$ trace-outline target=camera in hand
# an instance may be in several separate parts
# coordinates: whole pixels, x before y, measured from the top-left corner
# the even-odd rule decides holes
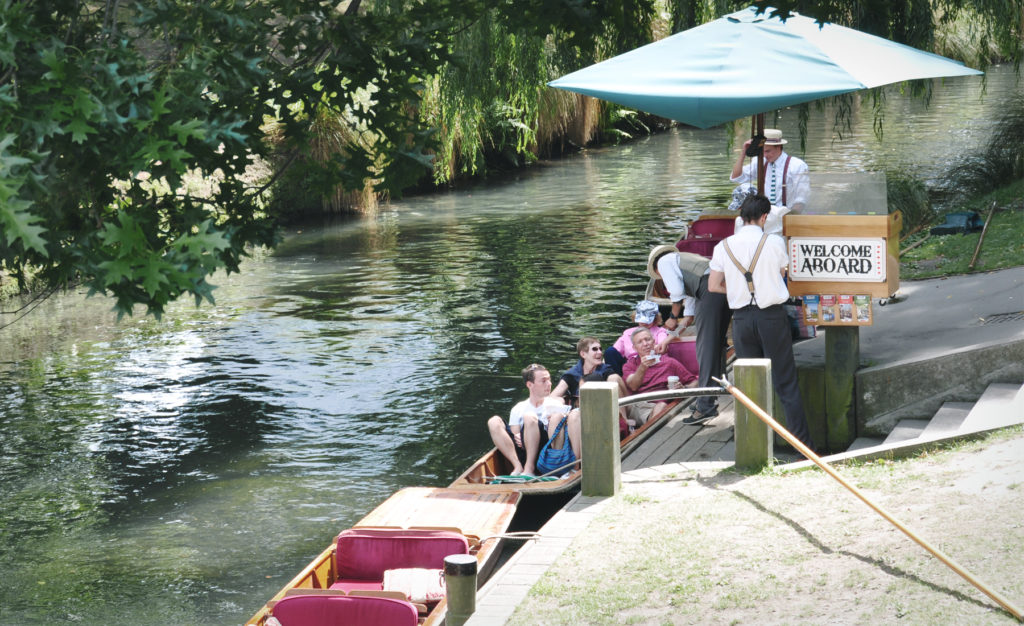
[[[765,135],[756,135],[750,139],[752,140],[747,147],[745,153],[747,157],[754,157],[758,156],[763,152],[763,148],[765,141]]]

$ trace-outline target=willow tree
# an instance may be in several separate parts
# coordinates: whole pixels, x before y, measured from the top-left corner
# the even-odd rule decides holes
[[[372,176],[378,190],[399,192],[429,172],[435,143],[432,129],[415,114],[425,81],[451,60],[454,37],[489,12],[529,36],[542,37],[557,30],[587,41],[603,4],[597,0],[441,0],[381,4],[322,0],[103,2],[84,0],[2,0],[0,8],[0,272],[23,283],[30,271],[50,286],[83,283],[93,292],[112,295],[118,313],[131,313],[137,303],[156,315],[181,294],[212,302],[211,274],[218,270],[236,271],[249,245],[275,243],[274,219],[264,209],[268,188],[304,156],[320,110],[342,111],[366,141],[356,141],[304,173],[309,186],[329,194],[336,183],[357,190]],[[249,167],[268,161],[279,165],[265,180],[254,176]],[[275,121],[280,142],[272,148],[264,139],[264,123]]]

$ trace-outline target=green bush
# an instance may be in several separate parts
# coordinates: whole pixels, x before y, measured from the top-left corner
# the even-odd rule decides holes
[[[922,226],[932,223],[935,219],[935,214],[929,197],[928,190],[924,182],[910,173],[903,170],[891,170],[886,172],[887,194],[888,207],[890,212],[898,210],[902,213],[902,237]]]

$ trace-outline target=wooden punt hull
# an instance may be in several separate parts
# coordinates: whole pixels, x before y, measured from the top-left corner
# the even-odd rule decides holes
[[[402,528],[419,527],[457,529],[470,540],[470,553],[476,557],[478,566],[478,580],[483,583],[492,570],[500,553],[501,535],[508,529],[521,496],[513,491],[486,493],[440,488],[410,487],[398,491],[358,522],[354,527],[381,527]],[[279,591],[268,603],[247,622],[247,626],[263,626],[270,615],[270,607],[292,589],[328,589],[335,581],[335,543],[333,542]],[[443,599],[428,614],[423,624],[432,625],[442,624],[446,611],[446,603]]]
[[[477,491],[486,493],[518,492],[524,495],[537,495],[561,493],[577,487],[582,480],[582,472],[578,469],[556,480],[525,483],[514,483],[492,484],[488,482],[497,476],[508,475],[512,470],[510,464],[496,448],[492,448],[449,485],[448,489]],[[648,421],[620,442],[620,455],[625,456],[679,412],[688,402],[682,401],[659,417]]]

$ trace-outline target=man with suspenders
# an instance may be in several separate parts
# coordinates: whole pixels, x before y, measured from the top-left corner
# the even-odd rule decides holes
[[[732,313],[724,295],[708,291],[709,263],[708,258],[692,253],[680,252],[672,245],[658,245],[650,251],[648,263],[648,274],[653,278],[662,280],[672,302],[665,328],[671,331],[681,331],[696,320],[697,325],[696,352],[699,369],[699,387],[708,387],[712,385],[710,376],[721,376],[725,371],[725,356],[726,336]],[[717,396],[700,396],[695,403],[691,415],[681,421],[685,424],[702,424],[718,415]]]
[[[787,430],[811,448],[816,449],[809,433],[799,389],[789,320],[782,305],[788,300],[789,294],[783,278],[789,262],[786,245],[781,236],[762,232],[771,208],[770,200],[762,195],[748,197],[740,207],[740,216],[744,224],[735,234],[716,245],[711,259],[708,289],[713,292],[726,294],[729,306],[733,312],[733,342],[737,358],[770,358],[773,388],[781,401],[785,413]]]
[[[800,213],[807,202],[810,192],[809,169],[806,162],[785,152],[783,147],[788,141],[782,138],[782,131],[777,129],[765,129],[763,151],[765,166],[765,190],[757,190],[767,196],[772,205],[788,208],[792,213]],[[744,183],[757,184],[757,158],[753,160],[744,168],[745,153],[752,140],[746,140],[731,173],[731,180],[736,183]]]

